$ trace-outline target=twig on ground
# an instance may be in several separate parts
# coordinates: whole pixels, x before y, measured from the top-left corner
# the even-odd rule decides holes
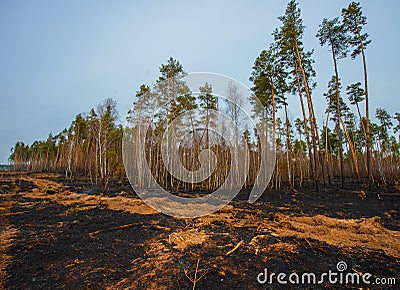
[[[119,226],[117,227],[101,230],[96,231],[89,233],[89,236],[92,238],[96,235],[103,233],[112,232],[123,229],[125,229],[133,227],[140,226],[144,228],[146,228],[158,230],[164,230],[168,231],[171,229],[169,228],[156,225],[144,225],[141,223],[131,223],[133,224],[128,224]]]
[[[257,236],[253,237],[249,243],[249,245],[254,247],[255,251],[255,253],[257,256],[260,250],[260,248],[257,244],[257,240],[260,238],[268,238],[268,236],[266,235],[255,235]]]
[[[129,224],[118,226],[119,227],[110,228],[102,230],[100,230],[89,233],[89,236],[92,238],[96,235],[103,233],[109,232],[113,232],[119,230],[142,225],[141,223],[131,223],[133,224]]]
[[[364,275],[363,273],[358,271],[352,267],[352,270],[356,273],[361,277],[365,276]]]
[[[194,274],[194,278],[192,278],[188,275],[188,271],[186,268],[184,271],[185,275],[193,284],[192,290],[195,290],[196,285],[198,281],[199,281],[206,275],[208,271],[206,269],[205,272],[199,277],[197,277],[198,271],[199,273],[198,268],[200,259],[198,259],[196,265],[195,273]]]
[[[161,230],[170,231],[171,229],[167,227],[156,225],[144,225],[141,227],[146,228],[158,230]]]
[[[311,244],[311,243],[306,237],[305,240],[310,247],[313,248],[315,247]]]
[[[226,257],[227,256],[231,254],[237,250],[240,246],[244,244],[244,240],[241,240],[234,248],[226,253]]]
[[[253,237],[249,243],[249,245],[251,245],[255,243],[259,238],[266,238],[269,236],[265,235],[255,235],[257,236]]]

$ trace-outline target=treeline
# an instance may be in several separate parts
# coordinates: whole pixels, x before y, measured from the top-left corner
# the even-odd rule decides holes
[[[123,127],[118,124],[118,114],[116,101],[110,98],[100,103],[96,109],[91,109],[89,113],[77,115],[68,129],[65,129],[54,137],[51,133],[46,141],[36,141],[30,146],[18,141],[13,148],[9,159],[12,170],[40,172],[58,172],[65,173],[67,178],[83,176],[89,177],[93,184],[101,185],[107,190],[111,178],[123,179],[125,174],[122,162],[122,158],[121,145],[123,133]]]
[[[327,187],[338,179],[344,188],[347,178],[371,185],[392,183],[400,178],[400,136],[395,136],[400,130],[400,113],[391,116],[385,109],[379,108],[374,112],[378,122],[374,123],[370,119],[366,50],[371,41],[364,31],[366,20],[359,3],[352,2],[342,10],[341,17],[323,20],[316,35],[321,45],[330,50],[332,62],[332,78],[327,85],[325,96],[316,96],[312,93],[316,86],[316,73],[313,67],[313,51],[306,50],[303,43],[304,27],[298,5],[294,0],[289,2],[284,15],[279,18],[282,25],[273,31],[274,42],[256,58],[250,78],[254,95],[262,102],[263,110],[254,113],[271,123],[276,138],[277,152],[276,165],[270,186],[278,188],[283,184],[298,188],[310,180],[317,191],[322,186]],[[81,176],[89,177],[93,184],[102,184],[106,190],[111,178],[126,180],[122,157],[123,127],[119,124],[116,102],[109,98],[88,113],[77,115],[69,128],[54,136],[50,135],[47,140],[34,142],[31,146],[18,142],[13,148],[9,160],[14,170],[61,172],[70,178]],[[181,114],[196,109],[202,114],[186,121],[190,123],[203,122],[204,131],[193,133],[177,154],[188,170],[198,170],[199,164],[195,156],[204,149],[210,149],[223,160],[229,161],[230,156],[219,137],[210,133],[219,120],[212,115],[215,110],[229,111],[232,117],[237,117],[236,107],[223,106],[212,93],[212,87],[206,83],[200,89],[200,96],[193,96],[178,79],[185,75],[182,65],[171,57],[166,64],[161,65],[159,78],[155,84],[161,86],[167,79],[173,93],[169,99],[161,100],[151,93],[149,85],[142,85],[135,96],[134,108],[128,113],[128,118],[144,118],[154,113],[148,104],[162,104],[163,110],[156,115],[157,123],[148,134],[146,157],[154,176],[164,187],[213,190],[221,185],[228,172],[227,162],[218,164],[217,170],[207,181],[195,185],[182,182],[173,178],[162,164],[160,138],[151,138],[162,134],[169,123]],[[236,139],[240,144],[246,144],[250,152],[250,164],[240,164],[234,169],[237,178],[241,178],[242,167],[250,165],[249,177],[244,181],[244,186],[252,186],[259,170],[259,163],[257,155],[259,143],[247,129]],[[339,61],[347,57],[356,58],[361,56],[363,65],[360,69],[360,82],[346,85],[344,90],[340,78]],[[326,102],[326,119],[318,125],[314,110],[315,98],[324,98]],[[291,121],[288,116],[288,102],[298,104],[302,115]]]

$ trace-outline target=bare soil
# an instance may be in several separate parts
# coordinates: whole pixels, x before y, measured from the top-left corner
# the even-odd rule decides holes
[[[67,181],[62,175],[6,172],[0,172],[0,289],[194,289],[318,289],[359,288],[368,286],[373,289],[389,289],[389,285],[332,285],[327,281],[319,285],[281,285],[276,282],[262,285],[257,282],[257,275],[266,268],[271,272],[298,273],[311,272],[318,274],[336,270],[337,262],[344,261],[347,265],[347,271],[362,276],[367,272],[372,274],[371,282],[375,277],[396,278],[398,283],[391,289],[399,289],[400,261],[400,199],[395,188],[378,189],[380,193],[395,193],[378,201],[375,192],[364,197],[361,187],[354,182],[350,190],[330,189],[317,194],[311,190],[267,192],[254,205],[247,202],[248,191],[244,191],[233,201],[219,212],[208,216],[194,219],[177,219],[160,214],[142,202],[127,184],[114,184],[108,193],[104,194],[87,180]]]

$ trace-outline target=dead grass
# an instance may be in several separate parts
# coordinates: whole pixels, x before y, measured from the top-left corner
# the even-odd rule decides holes
[[[208,236],[204,231],[200,231],[197,229],[190,229],[190,230],[178,232],[174,232],[169,235],[168,243],[175,245],[173,247],[182,251],[189,246],[196,245],[200,245],[206,241],[207,241],[208,237]]]
[[[9,224],[7,217],[9,213],[9,208],[11,208],[13,204],[11,197],[15,191],[8,194],[1,194],[4,199],[0,208],[0,289],[5,289],[5,285],[3,284],[6,280],[7,276],[6,267],[10,264],[12,260],[12,256],[10,254],[8,250],[11,246],[14,240],[17,235],[18,231],[16,228]]]
[[[386,254],[400,259],[400,233],[397,231],[392,231],[385,228],[380,222],[378,217],[358,219],[340,219],[332,218],[321,215],[310,217],[291,217],[280,214],[276,216],[276,226],[274,232],[280,236],[294,236],[322,241],[334,246],[343,247],[358,247],[364,250],[383,250]]]
[[[28,176],[22,176],[21,179],[33,183],[38,187],[29,192],[20,192],[25,196],[31,198],[48,198],[57,203],[66,206],[74,204],[78,206],[75,210],[82,210],[95,204],[114,210],[122,210],[130,213],[145,214],[156,214],[156,211],[138,199],[128,198],[120,196],[114,197],[109,197],[96,195],[78,194],[67,190],[66,187],[61,184],[43,179],[35,178]]]
[[[207,240],[208,236],[200,230],[202,226],[218,221],[223,221],[234,227],[250,227],[267,229],[279,236],[294,236],[321,241],[333,246],[344,247],[359,247],[365,250],[382,250],[387,254],[397,258],[400,258],[400,233],[386,229],[380,222],[378,217],[358,219],[342,219],[332,218],[322,215],[294,217],[281,213],[275,213],[272,221],[259,218],[257,212],[251,211],[246,214],[245,218],[236,218],[235,214],[239,209],[234,209],[232,205],[227,205],[221,210],[206,217],[196,219],[197,223],[196,228],[189,231],[175,232],[169,235],[169,243],[173,244],[178,249],[183,250],[190,245],[201,244]],[[64,205],[78,205],[70,211],[89,210],[99,205],[108,209],[125,211],[130,213],[145,214],[156,214],[157,212],[139,199],[123,197],[122,196],[110,197],[95,195],[79,194],[67,191],[61,184],[43,179],[33,178],[29,176],[23,176],[22,179],[36,184],[39,188],[30,192],[22,192],[25,196],[33,198],[49,198],[55,202]],[[46,189],[50,189],[56,193],[46,195]]]

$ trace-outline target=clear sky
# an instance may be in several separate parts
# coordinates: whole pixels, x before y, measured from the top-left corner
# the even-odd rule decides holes
[[[6,163],[12,146],[19,140],[30,144],[35,140],[47,138],[50,132],[55,134],[69,126],[75,115],[81,112],[87,112],[105,98],[112,97],[117,100],[122,121],[132,103],[135,92],[143,82],[150,85],[159,77],[158,67],[172,55],[182,63],[186,72],[212,72],[226,75],[250,86],[248,79],[254,61],[262,49],[266,48],[272,40],[271,32],[280,25],[277,17],[283,14],[287,1],[266,0],[254,1],[211,0],[201,1],[65,1],[43,1],[1,0],[0,5],[0,163]],[[372,112],[377,107],[385,107],[392,115],[400,110],[397,84],[400,80],[399,60],[397,48],[399,44],[398,20],[400,9],[400,0],[361,1],[368,23],[366,29],[373,41],[367,51]],[[333,71],[330,55],[326,47],[319,47],[315,34],[322,19],[340,16],[341,9],[351,1],[339,0],[299,0],[306,29],[304,41],[306,49],[315,49],[315,56],[318,86],[313,95],[316,105],[316,113],[319,119],[323,117],[326,102],[323,95]],[[339,67],[344,87],[353,82],[362,80],[362,65],[360,59],[353,61],[349,59],[340,61]],[[297,97],[289,103],[291,119],[299,116]]]

